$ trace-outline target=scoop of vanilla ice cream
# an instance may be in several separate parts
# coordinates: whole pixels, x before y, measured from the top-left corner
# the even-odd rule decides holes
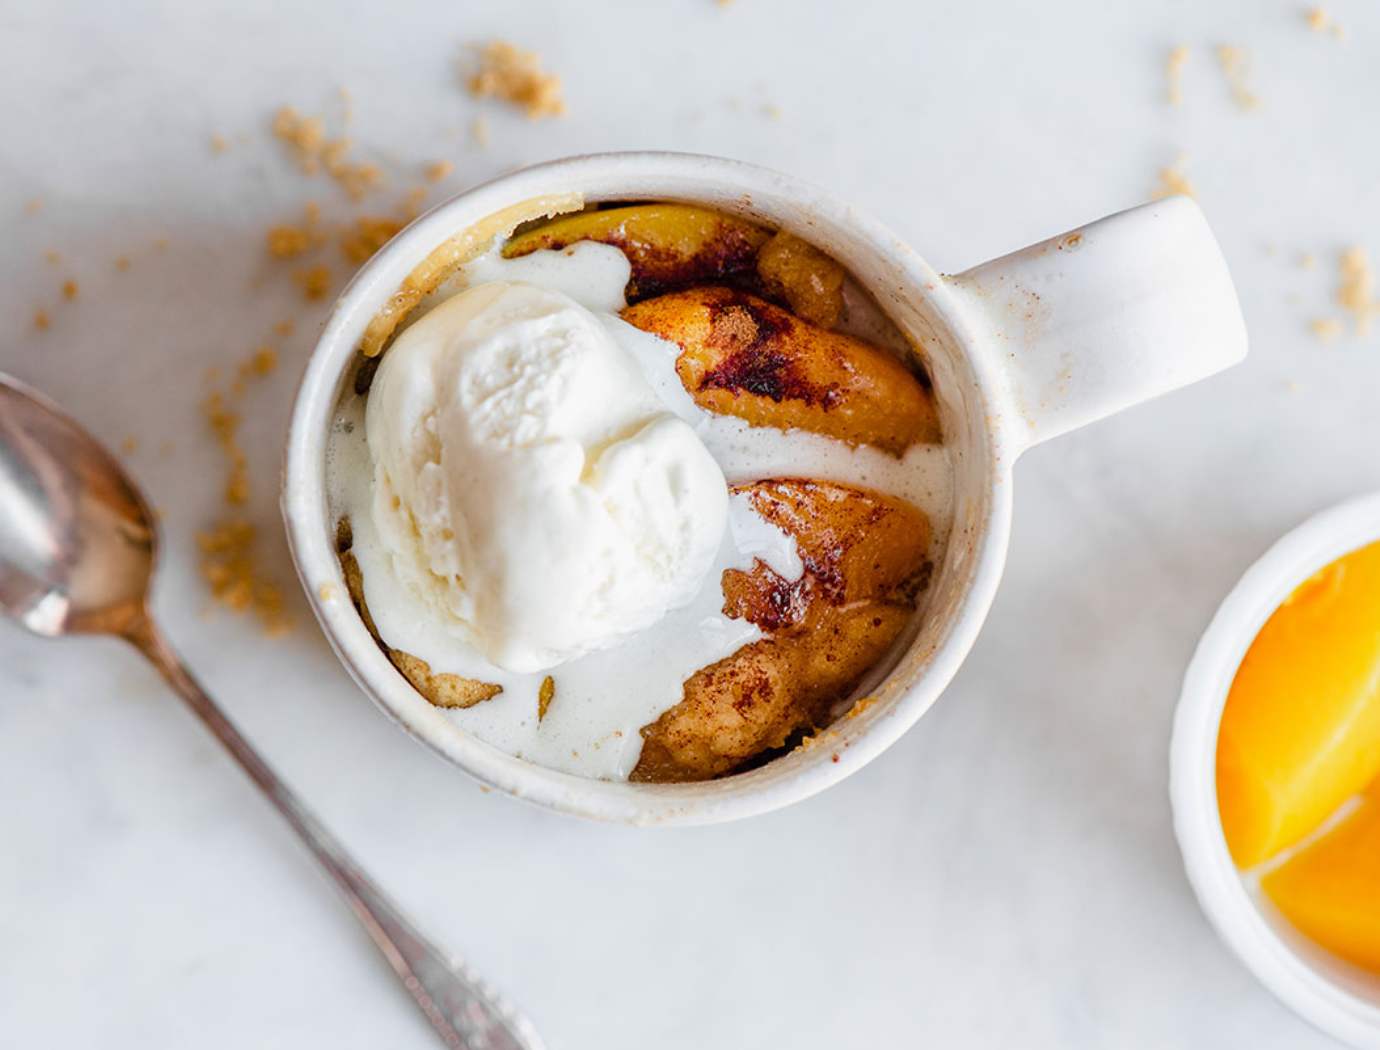
[[[727,524],[728,496],[722,472],[692,428],[661,405],[634,358],[621,348],[597,317],[560,292],[520,283],[494,282],[475,286],[442,303],[402,333],[380,363],[367,400],[366,433],[374,470],[372,521],[397,575],[447,629],[499,667],[523,673],[543,670],[643,629],[694,597],[714,561]],[[388,639],[405,650],[407,639]]]

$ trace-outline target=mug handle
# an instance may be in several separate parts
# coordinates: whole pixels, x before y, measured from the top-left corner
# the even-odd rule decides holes
[[[1243,360],[1247,350],[1247,332],[1226,262],[1196,202],[1179,195],[1136,207],[988,262],[946,280],[965,304],[1007,385],[1016,441],[1025,448],[1211,375]]]

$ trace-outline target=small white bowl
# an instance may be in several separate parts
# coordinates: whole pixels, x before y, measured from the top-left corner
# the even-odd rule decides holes
[[[1380,492],[1347,502],[1313,517],[1281,539],[1247,571],[1222,604],[1200,642],[1186,674],[1171,743],[1170,789],[1175,829],[1191,884],[1203,909],[1221,937],[1264,985],[1289,1007],[1327,1033],[1359,1049],[1380,1050],[1380,977],[1350,966],[1327,953],[1297,932],[1232,862],[1222,828],[1216,793],[1216,755],[1219,727],[1229,689],[1246,652],[1268,618],[1300,583],[1335,559],[1380,538]]]

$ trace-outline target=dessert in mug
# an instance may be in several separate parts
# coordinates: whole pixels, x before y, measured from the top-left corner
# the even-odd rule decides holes
[[[361,617],[400,672],[463,730],[530,762],[590,777],[647,781],[703,780],[751,768],[798,745],[851,709],[916,631],[928,580],[950,530],[950,469],[921,356],[837,262],[803,239],[726,213],[683,203],[607,204],[552,219],[530,217],[562,209],[537,202],[455,234],[416,269],[365,331],[360,364],[332,427],[326,475],[343,571]]]

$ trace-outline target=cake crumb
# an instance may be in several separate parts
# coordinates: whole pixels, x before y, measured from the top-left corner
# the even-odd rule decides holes
[[[294,320],[290,319],[281,320],[274,325],[274,332],[279,336],[285,338],[293,334],[294,328]]]
[[[779,121],[782,117],[782,111],[778,105],[771,103],[767,103],[762,106],[762,112],[764,116],[773,121]]]
[[[218,133],[214,133],[210,139],[210,145],[211,151],[215,154],[223,154],[229,150],[230,144],[224,136]]]
[[[306,300],[313,301],[325,298],[330,289],[331,276],[328,267],[319,264],[314,266],[301,269],[295,272],[293,276]]]
[[[282,593],[276,583],[264,577],[259,567],[256,552],[256,530],[252,524],[242,519],[234,518],[216,524],[196,536],[201,555],[201,573],[210,588],[214,600],[233,612],[254,612],[270,636],[281,635],[291,628],[285,611]]]
[[[319,117],[303,117],[292,106],[283,106],[275,113],[272,124],[272,134],[288,146],[304,174],[314,174],[319,170],[321,153],[326,141],[324,124]]]
[[[73,301],[77,298],[79,291],[78,283],[73,279],[70,278],[64,281],[61,289],[64,299],[68,301]]]
[[[169,247],[169,240],[165,237],[158,237],[153,242],[154,251],[163,252]]]
[[[26,214],[36,214],[42,210],[44,205],[43,199],[39,197],[28,199],[24,206],[24,210]]]
[[[278,357],[275,349],[266,344],[255,349],[249,358],[240,366],[239,373],[241,377],[256,376],[262,377],[270,374],[276,369],[278,362]]]
[[[1250,110],[1258,107],[1259,99],[1248,87],[1248,78],[1250,63],[1249,54],[1242,48],[1226,44],[1217,46],[1216,53],[1219,64],[1226,78],[1234,100],[1241,109]]]
[[[1309,328],[1313,335],[1322,341],[1331,342],[1341,335],[1344,329],[1342,323],[1334,318],[1319,318],[1310,322]]]
[[[1321,5],[1307,9],[1304,16],[1309,28],[1316,33],[1327,33],[1336,39],[1342,39],[1344,35],[1344,30],[1329,14]]]
[[[125,255],[121,255],[114,260],[114,265],[116,270],[122,272],[128,271],[132,267],[132,262],[129,256]]]
[[[50,325],[50,318],[46,311],[42,309],[38,309],[34,312],[33,319],[34,327],[40,331],[45,331],[49,329]]]
[[[320,208],[316,201],[308,201],[304,207],[303,220],[298,224],[280,224],[270,227],[265,235],[266,247],[270,256],[279,259],[295,258],[317,248],[324,239],[320,231]]]
[[[133,435],[127,435],[122,440],[120,444],[120,451],[127,455],[134,454],[138,449],[139,443],[137,437]]]
[[[1374,298],[1374,275],[1364,248],[1353,246],[1342,253],[1339,265],[1339,284],[1335,300],[1352,315],[1356,333],[1364,336],[1369,330],[1372,318],[1380,309],[1380,302]]]
[[[490,139],[488,120],[481,115],[475,117],[471,124],[471,136],[478,147],[482,149],[488,146]]]
[[[1183,100],[1182,85],[1182,79],[1183,69],[1189,54],[1189,49],[1184,45],[1177,45],[1170,50],[1166,63],[1166,71],[1168,86],[1168,101],[1173,106],[1180,106]]]
[[[1316,267],[1316,258],[1312,253],[1304,252],[1299,257],[1299,266],[1304,269],[1311,270]]]
[[[203,401],[202,410],[208,424],[228,462],[227,476],[222,495],[226,503],[232,506],[240,506],[247,502],[249,490],[247,458],[238,440],[238,432],[241,420],[239,413],[231,408],[224,394],[218,390],[212,390]]]
[[[46,251],[44,256],[47,263],[51,265],[58,265],[62,262],[62,257],[59,252],[50,249]]]
[[[1181,153],[1172,166],[1161,168],[1159,175],[1159,183],[1153,193],[1153,198],[1158,200],[1175,195],[1195,196],[1195,190],[1186,173],[1187,157]]]
[[[485,44],[480,51],[480,69],[467,80],[470,93],[477,98],[493,97],[520,107],[530,119],[562,115],[567,111],[562,95],[562,82],[558,76],[544,72],[538,55],[534,52],[523,50],[506,41],[497,40]]]
[[[543,721],[548,711],[555,694],[555,684],[553,676],[547,675],[543,679],[540,685],[538,695],[538,722]]]
[[[354,114],[353,105],[353,98],[351,93],[348,88],[342,85],[337,90],[337,96],[341,105],[341,115],[342,123],[347,126],[352,123]]]
[[[437,160],[426,166],[424,173],[426,180],[433,183],[441,181],[449,176],[454,171],[454,163],[448,160]]]
[[[400,211],[409,221],[420,213],[423,204],[427,195],[427,188],[419,186],[408,191],[401,203]]]
[[[861,715],[877,703],[877,698],[873,696],[866,696],[858,699],[852,706],[847,713],[846,718],[851,719],[855,718]]]
[[[362,264],[370,258],[401,229],[404,224],[400,220],[384,217],[361,216],[356,219],[354,224],[343,231],[340,240],[340,246],[343,254],[348,261],[357,266]]]

